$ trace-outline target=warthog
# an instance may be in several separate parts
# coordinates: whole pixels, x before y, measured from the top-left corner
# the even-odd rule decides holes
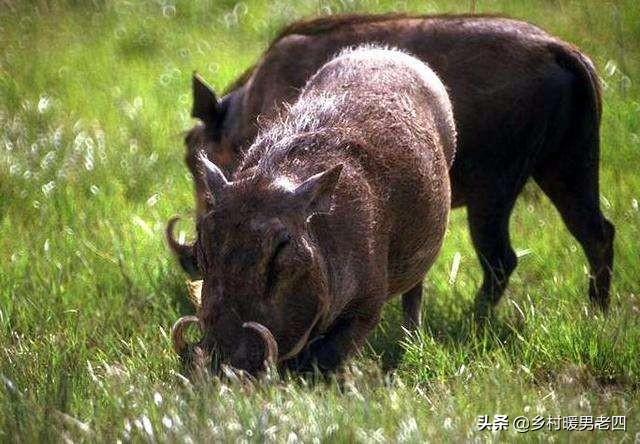
[[[590,264],[589,297],[604,309],[608,306],[613,259],[614,226],[601,214],[599,199],[599,133],[601,102],[598,79],[591,61],[576,48],[525,22],[503,18],[479,16],[447,16],[417,17],[391,15],[387,16],[334,16],[292,24],[277,37],[257,64],[235,82],[222,99],[218,100],[212,90],[195,76],[193,116],[202,121],[188,133],[186,161],[195,177],[199,214],[204,210],[205,187],[196,173],[196,153],[203,149],[227,173],[234,171],[256,134],[258,116],[269,118],[280,104],[295,99],[308,78],[341,47],[375,41],[403,49],[429,64],[447,86],[453,105],[458,132],[458,153],[451,172],[453,206],[467,206],[472,241],[482,266],[484,278],[476,299],[476,307],[482,315],[498,302],[517,263],[509,235],[509,218],[517,197],[531,176],[554,204],[571,232],[582,246]],[[196,271],[191,247],[172,243],[186,270]],[[410,309],[420,305],[419,292],[403,295],[403,304]]]
[[[310,80],[295,103],[260,133],[231,180],[203,154],[200,159],[206,191],[205,210],[198,220],[195,248],[203,281],[200,319],[205,335],[198,346],[206,353],[215,351],[223,362],[253,374],[261,371],[265,354],[282,366],[305,372],[316,366],[322,371],[332,371],[361,344],[378,322],[383,304],[392,296],[420,286],[441,247],[450,210],[450,188],[448,172],[455,153],[455,128],[448,94],[437,76],[422,62],[400,51],[364,47],[346,51],[325,64]],[[184,342],[177,333],[176,352],[184,356]],[[178,332],[196,318],[188,317],[175,325]]]

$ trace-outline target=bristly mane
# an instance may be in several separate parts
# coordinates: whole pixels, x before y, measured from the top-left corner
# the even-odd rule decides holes
[[[329,142],[336,146],[341,144],[344,128],[341,124],[341,116],[335,114],[335,107],[346,97],[317,95],[312,101],[306,101],[302,104],[287,105],[271,120],[271,124],[265,130],[260,132],[254,144],[247,154],[247,157],[258,158],[256,171],[267,177],[272,177],[278,170],[277,166],[283,163],[289,154],[303,146],[307,149],[315,149],[320,146]],[[340,127],[342,131],[335,131],[332,127]],[[333,121],[333,125],[329,125],[329,121]],[[293,114],[295,118],[291,118]]]
[[[397,13],[388,13],[386,14],[354,14],[332,15],[300,20],[290,24],[282,28],[264,53],[268,53],[272,48],[284,38],[291,35],[302,35],[309,36],[327,33],[339,27],[370,23],[378,23],[395,20],[408,19],[449,18],[497,18],[501,16],[493,14],[441,14],[437,15]],[[251,76],[260,62],[259,61],[247,69],[223,91],[227,94],[243,86]]]

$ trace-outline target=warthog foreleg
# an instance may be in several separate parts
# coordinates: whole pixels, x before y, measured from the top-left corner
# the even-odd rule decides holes
[[[302,373],[309,373],[317,370],[324,374],[331,373],[338,369],[347,357],[362,346],[371,332],[379,322],[380,314],[379,310],[375,315],[365,317],[357,316],[344,317],[336,322],[332,328],[322,337],[312,342],[310,346],[287,365],[291,370]]]

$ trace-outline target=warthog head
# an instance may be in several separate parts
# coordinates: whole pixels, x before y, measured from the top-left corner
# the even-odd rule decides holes
[[[224,173],[228,174],[236,169],[240,158],[238,141],[228,135],[234,131],[224,124],[232,106],[233,94],[218,99],[214,91],[199,75],[194,73],[192,81],[193,95],[192,117],[200,122],[187,132],[185,139],[186,150],[185,161],[193,176],[195,185],[197,210],[197,214],[201,214],[207,209],[206,196],[208,192],[203,176],[199,172],[200,168],[198,160],[198,154],[204,151]],[[169,246],[178,259],[183,269],[194,279],[200,278],[194,252],[191,246],[182,244],[174,238],[174,226],[179,218],[175,218],[169,221],[166,230],[166,236]]]
[[[199,322],[204,336],[197,346],[206,353],[216,353],[217,361],[254,374],[260,373],[266,361],[281,362],[297,355],[306,345],[321,321],[328,306],[328,281],[323,256],[307,227],[311,215],[330,212],[333,192],[342,169],[340,165],[310,177],[297,185],[283,179],[274,179],[253,175],[230,182],[218,167],[201,154],[199,160],[207,189],[206,212],[198,219],[197,240],[193,247],[203,280],[202,291],[202,305],[199,318],[183,318],[174,327],[174,342],[177,352],[183,355],[188,347],[182,338],[182,327],[191,322]]]
[[[220,169],[227,174],[235,170],[241,157],[238,151],[239,141],[230,136],[234,130],[226,123],[228,114],[233,105],[234,97],[231,93],[219,100],[213,90],[199,75],[194,74],[192,82],[193,86],[193,105],[191,114],[193,118],[197,119],[201,122],[192,128],[185,137],[186,151],[185,160],[195,180],[198,209],[199,214],[207,208],[204,199],[206,188],[198,173],[199,168],[198,161],[198,154],[203,150],[211,158]]]

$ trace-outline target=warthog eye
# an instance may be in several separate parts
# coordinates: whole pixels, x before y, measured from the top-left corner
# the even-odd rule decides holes
[[[271,294],[274,289],[277,282],[278,272],[279,272],[277,263],[278,257],[283,251],[290,242],[290,236],[286,235],[281,238],[278,242],[275,248],[267,267],[267,276],[266,285],[267,293]]]

